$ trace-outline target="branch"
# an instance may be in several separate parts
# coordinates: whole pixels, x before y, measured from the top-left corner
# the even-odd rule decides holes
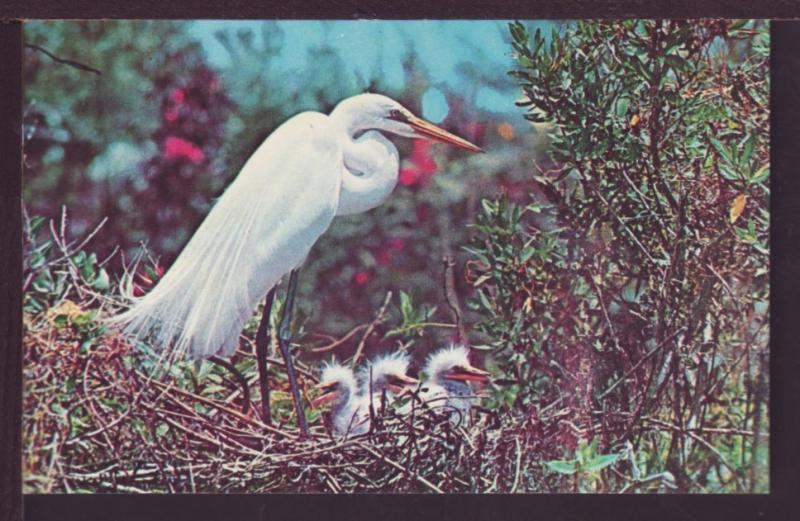
[[[355,368],[363,353],[367,338],[370,336],[377,325],[383,322],[386,310],[391,300],[392,292],[388,291],[384,301],[374,320],[370,323],[359,344],[351,362],[351,366]]]
[[[55,61],[62,64],[68,65],[77,69],[93,73],[99,75],[103,74],[99,70],[76,61],[59,58],[59,57],[51,53],[45,49],[37,45],[31,44],[25,44],[25,46],[32,49],[40,52],[46,55]]]

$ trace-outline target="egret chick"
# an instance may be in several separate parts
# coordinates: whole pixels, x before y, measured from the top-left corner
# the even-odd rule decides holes
[[[489,372],[473,367],[469,361],[469,351],[466,346],[455,345],[438,350],[430,355],[423,370],[427,377],[419,396],[422,401],[433,408],[445,407],[454,411],[450,421],[464,425],[469,421],[471,408],[477,401],[476,395],[469,382],[486,382],[489,376]]]
[[[358,385],[355,375],[351,369],[337,363],[328,363],[323,368],[320,381],[315,387],[324,392],[311,402],[314,407],[331,402],[331,411],[333,431],[338,436],[356,435],[365,433],[369,426],[369,418],[365,402],[358,392]]]
[[[365,399],[368,403],[371,392],[373,407],[377,409],[382,402],[385,393],[386,401],[390,403],[396,398],[400,396],[419,383],[417,379],[407,375],[410,359],[408,355],[399,351],[380,356],[367,363],[358,373],[364,390]]]

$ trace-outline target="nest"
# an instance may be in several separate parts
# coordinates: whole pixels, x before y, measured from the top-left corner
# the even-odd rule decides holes
[[[542,476],[538,461],[543,455],[543,422],[534,416],[520,417],[494,412],[477,415],[469,428],[454,425],[448,415],[421,405],[403,416],[391,408],[375,407],[369,433],[342,439],[331,436],[325,415],[312,418],[310,437],[301,437],[292,422],[292,407],[286,406],[277,426],[264,425],[252,406],[244,413],[241,386],[220,367],[200,378],[191,363],[178,364],[157,380],[146,370],[151,359],[118,337],[103,334],[87,344],[75,323],[54,323],[51,316],[33,324],[27,321],[25,338],[24,451],[25,487],[27,492],[462,492],[506,492],[538,490]],[[238,352],[239,366],[255,365],[251,354]],[[300,364],[303,388],[313,383],[311,373]],[[280,388],[270,394],[281,396]]]

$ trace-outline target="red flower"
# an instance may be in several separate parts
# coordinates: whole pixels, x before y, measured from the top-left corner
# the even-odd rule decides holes
[[[400,170],[399,179],[400,184],[411,187],[414,186],[424,186],[435,173],[437,169],[437,165],[431,154],[431,141],[417,139],[413,141],[413,147],[409,161],[410,165]]]
[[[431,146],[431,142],[427,140],[418,140],[413,140],[413,147],[411,155],[411,159],[420,173],[432,175],[436,172],[437,166],[430,152]]]
[[[204,158],[204,154],[200,148],[192,142],[176,136],[167,136],[164,143],[164,153],[166,158],[171,159],[186,159],[195,164],[202,162]]]
[[[170,99],[177,104],[182,104],[185,100],[185,91],[180,88],[174,88],[170,95]]]
[[[369,281],[370,277],[368,272],[364,271],[360,271],[355,274],[354,278],[354,282],[359,285],[362,285]]]
[[[415,185],[420,177],[420,174],[418,170],[411,168],[404,168],[400,170],[399,177],[399,181],[401,185],[407,186],[411,186]]]

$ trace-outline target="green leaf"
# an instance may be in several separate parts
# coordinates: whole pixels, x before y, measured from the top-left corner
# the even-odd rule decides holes
[[[755,134],[750,134],[743,142],[743,149],[740,161],[741,164],[746,165],[749,161],[755,146]]]
[[[169,430],[169,425],[166,423],[159,423],[157,427],[155,432],[157,437],[162,437],[166,435]]]
[[[769,176],[770,172],[769,162],[761,167],[754,173],[753,177],[749,180],[749,184],[757,184],[762,182],[766,180]]]
[[[69,319],[68,315],[64,314],[58,314],[53,319],[53,324],[57,329],[61,329],[65,327],[69,324]]]
[[[589,471],[598,471],[611,465],[617,462],[621,458],[622,454],[607,454],[605,455],[600,455],[594,458],[586,465],[585,469]]]
[[[46,219],[40,216],[35,216],[30,219],[29,232],[31,235],[35,234],[38,230],[44,223]]]
[[[400,291],[400,310],[403,317],[404,321],[410,320],[413,310],[413,308],[410,296],[404,291]]]
[[[562,474],[574,474],[577,470],[576,462],[572,460],[553,460],[549,461],[545,461],[544,463],[549,470]]]
[[[83,313],[76,314],[70,319],[73,325],[80,327],[88,325],[91,322],[95,315],[95,311],[91,311]]]
[[[105,291],[109,289],[110,283],[109,276],[105,268],[101,268],[96,278],[92,284],[92,287],[100,291]]]
[[[717,152],[722,159],[731,165],[734,164],[733,158],[730,152],[723,143],[713,137],[709,137],[710,142]]]
[[[740,179],[739,174],[730,166],[726,164],[720,164],[719,167],[720,174],[726,179],[733,181],[736,181]]]

